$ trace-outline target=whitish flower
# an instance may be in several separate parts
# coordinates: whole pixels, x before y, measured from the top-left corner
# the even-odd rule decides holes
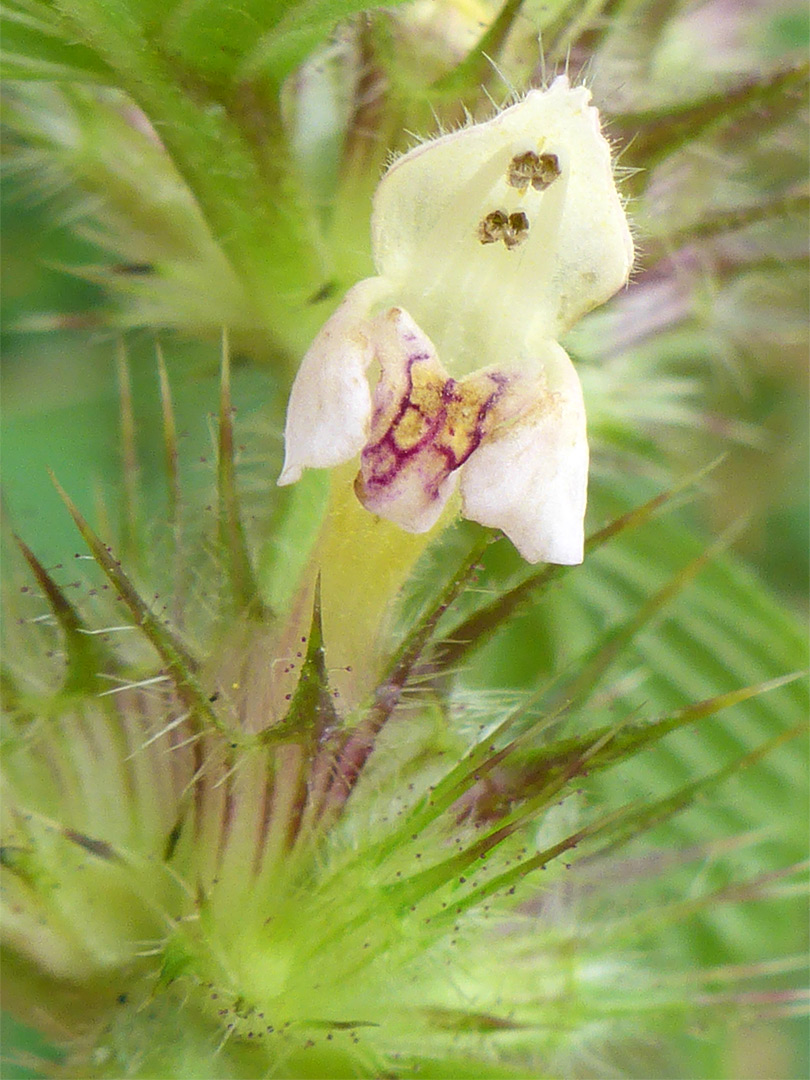
[[[425,143],[396,161],[381,181],[374,200],[371,241],[378,275],[353,287],[307,351],[292,390],[286,421],[286,458],[279,484],[297,482],[305,467],[330,467],[361,456],[355,491],[366,508],[414,533],[431,529],[459,481],[464,516],[504,531],[527,560],[572,564],[582,561],[588,461],[584,404],[579,379],[558,339],[585,313],[605,301],[626,282],[633,260],[632,240],[614,179],[609,148],[586,87],[571,88],[562,76],[545,91],[535,90],[493,119]]]

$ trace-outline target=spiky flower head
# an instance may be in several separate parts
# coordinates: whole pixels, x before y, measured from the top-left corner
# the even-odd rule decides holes
[[[600,724],[594,694],[616,655],[615,643],[638,631],[638,616],[594,645],[568,673],[540,683],[532,699],[473,695],[447,678],[519,602],[570,570],[546,568],[469,610],[470,588],[490,564],[491,536],[478,528],[447,537],[442,571],[432,571],[428,601],[412,618],[360,628],[366,654],[337,671],[333,661],[358,635],[330,560],[311,562],[284,617],[269,610],[253,577],[254,554],[244,538],[232,458],[232,416],[226,366],[220,414],[219,519],[205,545],[219,551],[222,597],[214,623],[201,619],[200,596],[182,586],[190,554],[183,544],[166,555],[179,574],[176,589],[149,599],[65,495],[101,580],[89,591],[104,600],[90,622],[25,543],[18,543],[38,588],[23,594],[23,622],[52,637],[40,616],[49,608],[58,639],[36,671],[9,672],[4,777],[4,974],[18,1011],[67,1047],[71,1069],[84,1076],[435,1076],[591,1075],[596,1061],[622,1060],[665,1023],[713,1000],[670,970],[632,955],[633,937],[593,883],[618,876],[655,904],[647,873],[623,859],[622,845],[709,795],[743,764],[755,764],[768,746],[655,799],[589,807],[583,786],[675,732],[748,699],[764,687],[729,693],[661,716]],[[592,552],[646,523],[664,500],[658,498],[590,539]],[[770,874],[738,896],[721,885],[689,903],[698,915],[720,901],[767,897]],[[677,893],[649,913],[630,916],[665,926],[684,917]],[[706,562],[702,558],[646,605],[648,618]],[[378,580],[349,583],[371,621]],[[325,521],[325,534],[344,529],[351,504]],[[684,866],[712,849],[681,855]]]

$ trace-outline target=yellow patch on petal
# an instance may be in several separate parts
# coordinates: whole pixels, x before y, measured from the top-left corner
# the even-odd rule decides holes
[[[408,407],[397,425],[392,430],[392,436],[397,450],[405,452],[413,449],[426,434],[430,421],[419,407]]]
[[[380,349],[381,377],[376,389],[370,436],[361,456],[361,467],[356,484],[357,496],[368,509],[388,517],[394,504],[408,508],[415,525],[431,519],[444,501],[446,481],[468,458],[488,432],[491,410],[508,379],[503,374],[480,372],[459,381],[449,378],[429,343],[399,309],[392,309],[383,319],[385,348]]]

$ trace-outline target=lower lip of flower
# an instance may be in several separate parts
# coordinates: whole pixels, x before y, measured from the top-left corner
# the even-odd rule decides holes
[[[359,499],[368,510],[394,520],[411,523],[405,527],[429,528],[439,515],[453,484],[453,476],[485,438],[491,424],[492,410],[507,383],[507,376],[496,372],[480,373],[458,381],[448,377],[437,357],[402,326],[402,312],[393,308],[386,317],[408,351],[403,362],[383,363],[382,376],[376,389],[370,439],[361,453],[361,464],[355,487]]]

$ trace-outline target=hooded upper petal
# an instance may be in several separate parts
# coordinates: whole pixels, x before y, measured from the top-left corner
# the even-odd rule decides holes
[[[582,563],[589,454],[586,433],[585,411],[580,382],[571,362],[560,346],[549,342],[541,379],[530,393],[524,385],[506,394],[495,410],[496,422],[499,414],[507,416],[469,458],[462,471],[461,486],[464,516],[484,525],[502,529],[527,561],[570,565]],[[510,422],[508,413],[516,413]]]
[[[392,283],[395,296],[436,343],[447,364],[450,354],[464,372],[480,365],[482,351],[488,363],[498,358],[519,363],[524,359],[521,342],[527,326],[554,340],[586,312],[606,300],[626,282],[633,260],[632,240],[614,180],[609,144],[601,133],[598,114],[585,87],[571,88],[562,76],[547,91],[534,90],[486,123],[470,126],[413,149],[394,163],[376,190],[372,223],[373,247],[377,270]]]

